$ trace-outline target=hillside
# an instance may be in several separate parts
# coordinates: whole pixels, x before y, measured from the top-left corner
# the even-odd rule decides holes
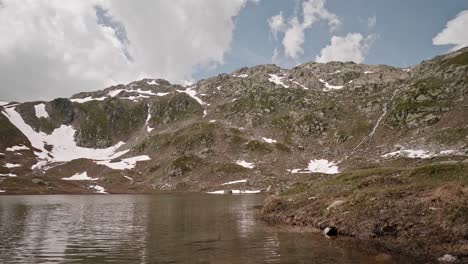
[[[70,98],[60,98],[47,102],[2,102],[0,108],[0,189],[2,194],[72,193],[144,193],[164,191],[206,191],[237,190],[254,192],[264,190],[275,193],[261,213],[266,221],[320,227],[337,226],[340,234],[361,238],[379,237],[393,245],[390,249],[410,251],[426,250],[436,240],[433,251],[438,254],[447,250],[466,257],[468,176],[468,47],[458,51],[426,61],[412,68],[402,69],[389,66],[356,64],[351,62],[307,63],[291,69],[282,69],[272,64],[240,69],[230,74],[222,74],[185,87],[160,79],[146,79],[93,92],[76,94]],[[407,241],[422,236],[422,243],[409,247]]]

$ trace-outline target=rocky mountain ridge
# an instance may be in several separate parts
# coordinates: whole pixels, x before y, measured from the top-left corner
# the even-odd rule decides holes
[[[148,193],[166,191],[201,191],[215,194],[268,192],[276,195],[269,197],[259,216],[267,222],[316,227],[369,242],[387,250],[401,252],[433,260],[449,252],[462,262],[467,259],[468,216],[467,211],[468,195],[468,47],[449,54],[439,56],[408,69],[403,69],[382,65],[365,65],[348,62],[306,63],[290,69],[282,69],[272,64],[240,69],[230,74],[222,74],[184,87],[161,79],[146,79],[93,92],[80,93],[68,98],[58,98],[49,102],[0,102],[0,194],[95,193]]]
[[[0,175],[13,175],[29,177],[48,175],[59,168],[71,174],[84,172],[74,169],[73,163],[80,162],[91,164],[101,175],[142,173],[142,186],[152,186],[157,190],[186,188],[200,190],[212,188],[213,178],[194,186],[192,180],[216,174],[214,182],[233,180],[243,177],[249,178],[253,172],[235,164],[235,160],[247,160],[255,164],[254,174],[258,176],[259,187],[277,187],[269,181],[298,168],[305,168],[310,160],[326,160],[339,166],[341,171],[354,168],[357,160],[369,163],[381,163],[391,156],[439,157],[467,155],[467,84],[466,48],[456,52],[427,61],[410,69],[401,69],[383,65],[363,65],[350,62],[306,63],[291,69],[282,69],[274,65],[263,65],[250,68],[242,68],[230,74],[222,74],[185,87],[160,79],[146,79],[93,92],[80,93],[69,98],[60,98],[47,102],[2,103],[1,157],[3,164]],[[129,172],[96,166],[96,161],[133,156],[149,155],[151,161],[138,163],[136,169]],[[63,137],[68,137],[68,148],[61,146]],[[26,147],[17,151],[4,151],[15,146]],[[113,156],[121,151],[127,154]],[[100,157],[104,149],[107,155]]]

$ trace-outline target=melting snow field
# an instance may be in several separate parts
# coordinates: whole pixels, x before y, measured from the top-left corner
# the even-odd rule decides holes
[[[139,156],[128,158],[123,159],[117,162],[111,162],[110,160],[96,161],[97,164],[106,166],[112,169],[116,170],[120,170],[131,169],[135,168],[137,162],[142,161],[146,161],[151,160],[149,156],[145,155],[141,155],[143,156]]]
[[[245,183],[248,181],[245,179],[243,180],[239,180],[227,182],[222,184],[224,187],[224,185],[228,185],[241,183]]]
[[[35,110],[35,114],[37,118],[48,118],[49,116],[45,108],[45,104],[39,104],[34,106]]]
[[[6,147],[6,151],[13,152],[21,150],[29,150],[29,148],[23,145],[16,145],[18,146],[14,146],[7,148]]]
[[[18,175],[11,173],[7,173],[9,174],[0,174],[0,177],[15,177]]]
[[[105,191],[104,187],[97,185],[93,185],[89,187],[95,190],[95,193],[104,194],[109,194]]]
[[[250,75],[245,74],[241,74],[239,75],[231,75],[234,77],[242,78],[246,78]]]
[[[128,152],[128,150],[117,152],[115,151],[126,143],[120,142],[114,146],[104,149],[85,148],[77,146],[74,137],[76,130],[71,126],[63,125],[55,130],[49,135],[43,132],[37,132],[28,125],[14,108],[6,108],[4,113],[2,112],[9,120],[15,126],[27,137],[33,147],[39,150],[34,152],[39,161],[36,165],[33,165],[32,169],[38,168],[50,162],[64,162],[82,158],[97,160],[109,160],[120,156]],[[52,150],[48,151],[45,147],[45,145],[52,145]]]
[[[269,138],[262,137],[262,140],[265,142],[270,144],[277,143],[277,141],[273,139]]]
[[[293,83],[301,87],[305,90],[309,90],[309,88],[308,88],[296,81],[292,81]]]
[[[164,96],[170,93],[166,92],[167,93],[155,93],[151,91],[138,88],[139,89],[118,89],[110,91],[109,91],[107,95],[102,97],[94,98],[90,96],[85,98],[79,98],[69,99],[73,102],[79,103],[83,103],[91,101],[102,101],[110,97],[113,98],[115,97],[123,91],[128,92],[138,93],[138,95],[136,96],[120,97],[121,99],[125,99],[134,101],[138,101],[138,99],[145,98],[149,98],[152,96]],[[153,80],[156,83],[147,83],[150,84],[154,84],[159,85]]]
[[[335,174],[339,173],[339,169],[336,163],[323,159],[317,159],[313,160],[310,160],[310,161],[307,168],[305,169],[296,169],[288,170],[289,172],[294,173],[320,173],[331,174]]]
[[[284,84],[282,80],[285,77],[281,77],[277,75],[273,74],[269,74],[270,78],[268,80],[271,82],[277,84],[275,85],[280,85],[284,87],[285,88],[289,88],[289,86]]]
[[[184,90],[177,90],[177,92],[181,93],[185,93],[194,99],[201,105],[207,105],[198,97],[197,96],[197,91],[194,89],[197,87],[189,87]]]
[[[85,98],[80,98],[70,99],[70,101],[78,103],[83,103],[91,101],[102,101],[106,99],[108,97],[104,97],[94,98],[90,96]]]
[[[23,165],[19,164],[6,163],[3,167],[8,168],[15,168],[20,167]]]
[[[149,133],[153,131],[155,129],[153,128],[152,128],[149,126],[149,122],[152,116],[151,117],[150,109],[150,105],[148,105],[148,112],[146,121],[147,131]]]
[[[337,90],[341,89],[345,86],[339,86],[331,85],[327,82],[322,79],[319,79],[320,82],[324,84],[326,88],[325,87],[324,91]]]
[[[242,160],[237,160],[235,163],[240,166],[244,167],[245,168],[251,169],[255,168],[254,163],[250,163],[246,161]]]
[[[206,192],[209,194],[257,194],[263,192],[260,190],[217,190],[219,191]]]
[[[91,181],[98,180],[98,178],[92,178],[88,176],[87,172],[82,172],[84,173],[78,173],[70,177],[62,178],[62,180],[77,181]]]
[[[441,156],[458,155],[462,155],[462,153],[460,153],[454,150],[443,150],[438,153],[434,153],[426,150],[420,150],[405,149],[396,151],[388,153],[380,156],[384,158],[399,157],[416,158],[425,159],[433,157]]]
[[[398,150],[400,151],[396,151],[392,152],[382,155],[382,157],[386,158],[398,156],[406,157],[411,158],[423,158],[421,159],[429,158],[432,156],[429,151],[423,150]]]

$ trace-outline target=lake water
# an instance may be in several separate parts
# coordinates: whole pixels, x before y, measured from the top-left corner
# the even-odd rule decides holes
[[[264,195],[255,195],[162,194],[158,195],[65,195],[23,196],[0,196],[0,263],[243,263],[409,263],[395,258],[389,262],[376,262],[375,257],[335,240],[325,238],[321,235],[309,233],[289,232],[267,226],[255,220],[254,206],[262,204]]]

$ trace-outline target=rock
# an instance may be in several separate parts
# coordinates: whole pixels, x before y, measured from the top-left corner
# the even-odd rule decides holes
[[[343,200],[337,200],[335,201],[326,208],[328,210],[329,210],[346,202]]]
[[[416,99],[416,101],[423,102],[423,101],[427,101],[431,100],[431,98],[423,94],[420,94]]]
[[[42,185],[46,185],[46,182],[41,179],[34,178],[33,180],[32,178],[32,183]]]
[[[327,227],[323,230],[323,234],[328,237],[337,236],[338,234],[337,229],[335,227],[331,226],[328,227]]]
[[[438,258],[438,261],[441,262],[454,262],[458,259],[457,258],[449,254],[446,254],[442,257]]]
[[[224,190],[223,193],[226,194],[232,194],[232,190]]]

